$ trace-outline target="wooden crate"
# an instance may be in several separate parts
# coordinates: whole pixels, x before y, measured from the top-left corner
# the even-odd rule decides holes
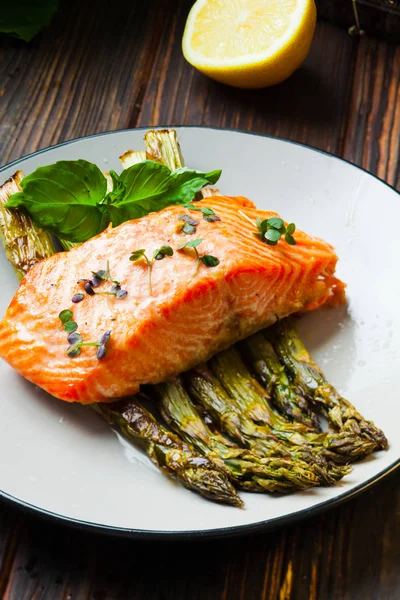
[[[368,35],[382,37],[396,41],[400,41],[400,0],[357,0],[356,5],[361,29]],[[356,23],[353,4],[352,0],[316,0],[319,17],[348,28]]]

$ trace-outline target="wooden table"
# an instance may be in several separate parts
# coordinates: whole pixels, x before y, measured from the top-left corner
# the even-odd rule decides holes
[[[122,128],[156,125],[200,125],[234,128],[275,135],[303,142],[346,158],[400,188],[400,48],[369,39],[351,39],[346,32],[320,22],[306,65],[284,84],[276,88],[257,91],[234,90],[206,79],[191,68],[181,56],[180,41],[190,2],[185,0],[142,2],[87,3],[72,0],[64,3],[52,26],[29,45],[6,38],[0,40],[0,164],[5,163],[43,147],[85,135]],[[7,503],[0,503],[0,597],[9,600],[42,599],[57,600],[166,599],[294,599],[387,600],[400,598],[400,475],[399,471],[359,497],[327,513],[279,530],[241,539],[171,544],[114,539],[70,528],[35,516]]]

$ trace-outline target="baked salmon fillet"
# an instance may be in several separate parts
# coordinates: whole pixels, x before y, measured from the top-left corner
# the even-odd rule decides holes
[[[344,286],[335,276],[337,257],[332,246],[320,239],[299,231],[295,232],[296,246],[288,245],[283,239],[275,246],[266,245],[254,234],[257,230],[246,217],[252,221],[274,217],[276,213],[259,210],[246,198],[217,196],[197,202],[196,207],[210,207],[221,221],[208,222],[198,213],[176,205],[108,230],[66,253],[59,253],[35,265],[23,279],[0,325],[0,356],[22,375],[54,396],[66,401],[84,403],[105,402],[138,392],[140,384],[158,383],[208,359],[217,352],[290,314],[314,309],[325,303],[343,299]],[[63,310],[70,310],[83,342],[98,342],[106,332],[111,332],[104,358],[97,358],[97,347],[82,346],[78,357],[67,356],[68,340],[58,314]],[[106,270],[108,261],[111,280],[117,280],[128,295],[122,298],[103,293],[112,290],[112,281],[102,281],[91,296],[84,291],[85,280],[100,270]],[[172,246],[175,254],[153,262],[151,269],[151,295],[148,280],[149,270],[145,257],[133,263],[129,259],[133,251],[144,248],[150,260],[155,250],[164,245]],[[207,254],[218,258],[219,265],[210,268],[201,262],[195,273],[196,255],[193,249],[176,250],[183,242],[203,238],[197,249],[200,256]],[[184,213],[199,221],[195,235],[185,235],[181,229],[183,222],[177,218]],[[83,294],[83,299],[76,304],[71,301],[76,294]]]

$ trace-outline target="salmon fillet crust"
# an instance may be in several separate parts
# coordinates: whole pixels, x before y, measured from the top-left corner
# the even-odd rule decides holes
[[[106,231],[67,253],[59,253],[39,263],[30,270],[21,283],[0,325],[0,356],[25,377],[51,394],[65,401],[82,403],[105,402],[136,393],[141,384],[160,382],[210,358],[215,353],[292,313],[316,308],[324,303],[343,298],[344,285],[334,276],[337,258],[332,245],[296,230],[296,246],[291,246],[282,240],[275,246],[268,246],[253,234],[257,230],[242,214],[253,220],[271,218],[275,213],[259,210],[246,198],[217,196],[206,198],[195,205],[211,207],[222,220],[210,223],[202,218],[201,213],[174,206]],[[102,360],[96,359],[96,347],[82,347],[80,355],[72,359],[66,353],[68,343],[58,315],[62,309],[70,309],[84,342],[99,340],[104,332],[111,330],[106,356]],[[91,272],[106,268],[108,260],[112,280],[119,281],[128,294],[123,300],[111,295],[85,295],[81,302],[74,304],[70,298],[83,290],[83,284],[76,281],[93,276]],[[151,270],[152,295],[149,294],[147,265],[145,259],[133,263],[128,259],[134,250],[144,248],[149,259],[158,247],[169,244],[174,250],[173,256],[154,261]],[[201,263],[196,274],[194,250],[175,251],[181,244],[196,238],[204,239],[197,249],[200,255],[209,254],[219,258],[219,266],[210,268]],[[190,236],[181,233],[182,222],[178,218],[183,213],[199,220],[196,233]],[[112,282],[104,282],[95,292],[111,290]]]

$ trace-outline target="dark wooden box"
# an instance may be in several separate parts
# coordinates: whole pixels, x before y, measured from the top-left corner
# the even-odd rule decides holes
[[[360,27],[366,35],[383,37],[390,40],[396,41],[400,41],[400,0],[356,0],[356,7],[359,19]],[[352,0],[316,0],[319,17],[348,28],[356,24],[353,4]]]

